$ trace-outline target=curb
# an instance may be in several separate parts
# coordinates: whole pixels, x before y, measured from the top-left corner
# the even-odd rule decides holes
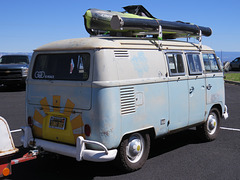
[[[238,85],[240,86],[240,82],[232,81],[225,80],[225,83],[231,84]]]

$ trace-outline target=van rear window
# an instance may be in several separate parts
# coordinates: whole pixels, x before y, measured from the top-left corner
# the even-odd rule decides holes
[[[89,76],[90,62],[90,55],[87,53],[69,53],[67,54],[42,54],[37,56],[34,65],[33,69],[32,76],[33,79],[46,80],[65,80],[84,81],[88,80]]]

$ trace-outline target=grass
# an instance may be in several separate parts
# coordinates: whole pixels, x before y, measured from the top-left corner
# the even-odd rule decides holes
[[[240,73],[226,73],[225,76],[225,80],[232,81],[240,82]]]

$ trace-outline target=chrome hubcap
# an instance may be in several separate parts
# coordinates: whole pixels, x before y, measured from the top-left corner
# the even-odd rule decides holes
[[[217,128],[217,121],[216,114],[212,113],[214,114],[209,115],[208,119],[207,128],[209,134],[211,135],[215,133]]]
[[[136,133],[138,134],[133,134],[129,139],[128,145],[126,147],[126,151],[128,160],[133,163],[134,163],[140,160],[143,154],[144,148],[144,142],[143,138],[140,134]]]

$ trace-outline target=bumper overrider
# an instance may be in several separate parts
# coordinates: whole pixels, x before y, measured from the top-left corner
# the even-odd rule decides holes
[[[228,114],[228,109],[226,105],[225,104],[223,116],[225,120],[227,119],[229,115]]]
[[[34,148],[41,148],[46,151],[55,153],[71,157],[76,158],[77,161],[88,160],[86,161],[103,162],[110,161],[114,160],[117,154],[117,149],[108,150],[104,145],[100,143],[95,141],[85,140],[82,136],[78,136],[77,140],[76,141],[76,146],[74,146],[53,142],[44,140],[36,138],[33,137],[31,127],[28,126],[22,127],[23,131],[23,136],[21,137],[21,141],[23,145],[24,149],[30,146],[34,146]],[[96,150],[86,149],[86,144],[93,144],[99,146],[99,147],[104,150]]]

